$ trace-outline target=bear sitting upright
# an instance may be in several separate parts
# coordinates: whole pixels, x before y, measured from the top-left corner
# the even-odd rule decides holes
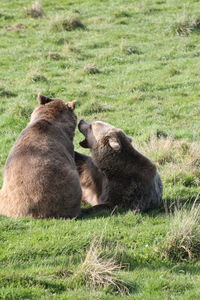
[[[38,97],[39,105],[32,113],[30,122],[22,132],[12,148],[6,162],[4,172],[4,178],[2,190],[0,190],[0,214],[10,217],[23,217],[44,218],[53,217],[57,218],[62,217],[75,217],[79,215],[80,211],[81,191],[79,177],[74,160],[74,153],[73,140],[77,119],[74,113],[75,105],[75,101],[67,103],[58,99],[53,99],[40,95]]]
[[[124,208],[142,212],[146,211],[157,206],[161,203],[162,195],[162,182],[154,164],[147,158],[137,151],[131,144],[131,138],[124,134],[121,130],[116,128],[109,124],[103,122],[97,121],[90,123],[80,120],[78,127],[81,133],[85,136],[85,140],[80,143],[81,147],[90,148],[93,160],[96,165],[103,173],[107,179],[107,183],[103,190],[103,193],[101,197],[105,204],[112,207],[117,206]]]

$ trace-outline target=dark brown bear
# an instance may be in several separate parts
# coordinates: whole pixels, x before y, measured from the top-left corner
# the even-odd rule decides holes
[[[92,158],[97,167],[103,172],[107,180],[107,184],[103,191],[102,199],[104,202],[112,207],[116,206],[137,211],[146,211],[157,206],[161,203],[162,193],[162,185],[160,177],[157,172],[156,167],[151,161],[136,150],[131,143],[131,139],[120,130],[114,127],[109,124],[97,121],[92,123],[88,123],[82,120],[80,121],[78,126],[81,133],[85,136],[85,140],[80,143],[80,145],[91,150]]]
[[[73,140],[77,119],[74,113],[75,102],[67,102],[57,99],[52,99],[41,95],[38,97],[40,105],[33,111],[30,122],[22,132],[12,148],[6,162],[4,172],[4,180],[2,189],[0,192],[0,214],[10,217],[23,217],[44,218],[53,217],[57,218],[62,217],[76,217],[80,212],[81,191],[79,177],[74,160],[74,153]]]
[[[76,165],[80,178],[80,183],[82,191],[82,202],[85,203],[93,205],[91,206],[102,204],[101,198],[103,185],[105,180],[105,178],[102,173],[94,164],[91,157],[77,152],[75,150],[75,161]]]

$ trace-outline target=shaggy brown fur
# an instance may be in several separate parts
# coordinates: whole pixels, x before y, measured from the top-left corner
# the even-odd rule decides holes
[[[112,207],[116,205],[128,209],[132,209],[136,211],[145,211],[159,205],[161,201],[162,193],[162,185],[160,177],[156,170],[156,166],[151,161],[136,150],[131,143],[131,139],[120,130],[106,123],[100,122],[87,123],[83,121],[79,121],[79,129],[86,138],[85,140],[80,143],[83,147],[90,148],[93,160],[96,165],[104,174],[107,180],[107,184],[103,191],[102,198],[104,202]]]
[[[75,152],[75,161],[78,172],[80,177],[80,181],[82,192],[82,202],[85,203],[91,204],[92,206],[97,205],[102,203],[100,196],[101,196],[103,183],[105,179],[102,173],[94,164],[91,157]]]
[[[74,115],[75,102],[70,102],[66,103],[58,99],[53,99],[39,95],[39,101],[40,105],[33,111],[30,122],[22,132],[12,148],[6,162],[4,172],[4,180],[2,189],[0,192],[0,213],[9,217],[22,217],[26,216],[35,218],[60,217],[76,217],[80,212],[81,191],[78,172],[77,172],[74,160],[73,138],[77,120],[75,113]]]

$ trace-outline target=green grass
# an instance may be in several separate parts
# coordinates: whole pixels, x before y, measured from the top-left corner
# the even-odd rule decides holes
[[[36,97],[39,92],[49,96],[55,96],[61,99],[78,100],[77,113],[79,119],[106,121],[122,129],[133,138],[133,142],[157,164],[164,183],[164,198],[166,211],[170,211],[174,207],[200,199],[200,174],[199,170],[200,156],[200,123],[199,58],[200,54],[199,3],[195,0],[147,0],[141,1],[115,0],[86,0],[62,1],[42,0],[43,17],[34,18],[29,14],[32,2],[25,0],[11,1],[1,0],[0,9],[0,131],[0,167],[2,171],[9,151],[20,132],[28,122],[30,114],[36,105]],[[82,220],[32,220],[28,219],[14,220],[0,217],[0,299],[144,299],[198,299],[200,292],[199,283],[200,259],[178,263],[163,256],[160,246],[164,243],[172,219],[163,210],[141,215],[128,212],[119,212],[115,215],[104,214],[94,215]],[[110,287],[89,287],[81,280],[72,280],[86,256],[94,237],[102,239],[102,252],[107,259],[114,256],[118,263],[124,265],[119,274],[123,280],[131,283],[129,294],[117,292]],[[77,130],[74,144],[77,150],[84,151],[78,144],[81,139],[81,135]]]

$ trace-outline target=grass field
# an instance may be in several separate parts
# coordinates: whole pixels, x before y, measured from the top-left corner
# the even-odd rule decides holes
[[[26,0],[0,0],[0,167],[2,172],[9,151],[20,132],[27,124],[32,111],[37,104],[37,93],[66,100],[78,100],[77,111],[78,119],[93,120],[102,120],[122,129],[133,138],[133,144],[156,163],[164,183],[164,208],[146,214],[118,211],[112,215],[105,213],[92,215],[82,220],[39,220],[23,219],[17,220],[0,217],[0,299],[94,299],[98,300],[133,299],[149,300],[164,299],[197,300],[200,294],[200,255],[190,256],[190,252],[181,259],[167,256],[164,248],[167,243],[167,234],[175,216],[172,212],[174,208],[200,201],[200,70],[200,8],[199,1],[173,0],[93,0],[42,0],[37,12],[30,8],[33,2]],[[126,283],[124,290],[111,284],[93,284],[83,268],[85,259],[94,240],[99,241],[95,247],[103,261],[113,258],[121,268],[115,272],[119,282]],[[76,149],[83,152],[79,145],[82,136],[77,130],[74,143]],[[0,184],[3,184],[1,171]]]

